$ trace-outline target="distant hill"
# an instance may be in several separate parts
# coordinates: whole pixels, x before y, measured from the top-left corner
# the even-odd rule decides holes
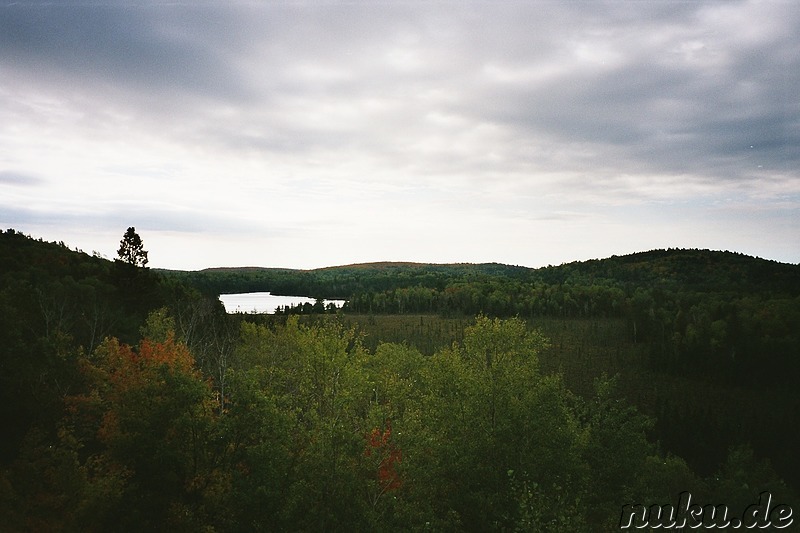
[[[586,283],[598,280],[613,280],[626,285],[657,286],[698,290],[741,291],[759,291],[768,290],[800,294],[800,265],[786,264],[732,252],[691,249],[670,249],[649,251],[620,256],[614,256],[604,259],[570,263],[555,267],[548,267],[537,271],[542,278],[552,282],[579,281]]]
[[[382,262],[354,264],[306,270],[280,268],[248,267],[211,268],[198,271],[161,271],[168,276],[175,276],[206,292],[219,294],[223,293],[269,291],[276,293],[328,298],[347,298],[358,292],[391,290],[416,286],[441,290],[453,282],[496,279],[551,284],[611,285],[627,289],[638,287],[652,288],[750,292],[773,291],[795,295],[800,294],[800,265],[785,264],[732,252],[690,249],[670,249],[643,252],[594,260],[573,262],[555,266],[533,268],[495,263],[473,264],[469,263],[437,264],[406,262]]]

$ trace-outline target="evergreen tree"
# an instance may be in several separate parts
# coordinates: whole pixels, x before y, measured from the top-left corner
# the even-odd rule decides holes
[[[145,267],[148,262],[148,252],[144,249],[142,241],[140,237],[136,232],[134,227],[129,227],[120,242],[120,247],[117,252],[120,260],[131,265],[139,267]]]

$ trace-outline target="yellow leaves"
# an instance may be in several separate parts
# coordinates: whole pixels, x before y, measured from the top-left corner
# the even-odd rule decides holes
[[[509,365],[518,366],[521,362],[534,368],[538,366],[538,353],[548,346],[547,340],[537,331],[529,331],[524,321],[518,318],[502,320],[495,318],[494,320],[480,314],[473,326],[466,328],[465,332],[463,357],[472,363],[490,369],[498,365]]]

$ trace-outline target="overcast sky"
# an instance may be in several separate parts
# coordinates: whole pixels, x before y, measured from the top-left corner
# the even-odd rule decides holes
[[[135,226],[150,254],[150,266],[185,269],[247,265],[308,268],[372,261],[497,262],[535,267],[668,247],[730,250],[790,263],[800,263],[800,5],[794,0],[710,1],[255,1],[58,0],[5,2],[0,8],[0,225],[113,258],[126,227]]]

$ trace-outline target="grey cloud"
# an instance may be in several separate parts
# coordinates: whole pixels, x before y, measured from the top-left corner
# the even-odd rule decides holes
[[[0,224],[7,225],[15,229],[14,226],[30,223],[36,223],[41,219],[41,215],[27,208],[14,205],[6,205],[0,204]]]
[[[191,233],[232,233],[241,234],[281,232],[279,228],[255,228],[249,221],[211,211],[202,211],[182,209],[164,205],[125,203],[110,203],[102,205],[87,206],[83,209],[72,208],[59,211],[55,209],[35,209],[24,206],[0,205],[0,219],[4,224],[19,225],[52,225],[58,227],[72,227],[95,228],[119,227],[123,229],[131,225],[152,231],[171,231]]]
[[[0,185],[21,186],[26,187],[43,185],[44,180],[37,176],[28,173],[8,170],[0,170]]]
[[[156,3],[152,5],[64,3],[58,4],[30,4],[23,2],[0,8],[0,57],[6,65],[16,70],[31,70],[45,77],[57,72],[72,79],[72,84],[116,84],[145,92],[169,89],[215,94],[234,93],[242,89],[237,74],[231,67],[224,46],[216,46],[212,38],[217,29],[233,38],[237,35],[223,24],[226,18],[221,18],[219,26],[214,24],[215,11],[201,6],[192,7]]]
[[[199,147],[302,158],[325,152],[345,158],[367,153],[385,167],[427,173],[514,175],[541,170],[574,172],[694,174],[723,180],[749,177],[758,166],[791,173],[800,158],[800,113],[794,93],[800,82],[800,50],[791,28],[798,27],[798,10],[787,3],[767,3],[760,7],[771,27],[767,34],[758,27],[738,36],[721,23],[715,28],[709,9],[745,9],[745,2],[606,2],[326,3],[167,4],[154,2],[94,5],[90,3],[28,4],[0,8],[0,61],[18,71],[58,71],[68,78],[74,92],[86,83],[106,86],[96,103],[126,107],[153,131]],[[505,68],[519,80],[493,80],[486,72],[489,67]],[[426,121],[431,114],[456,118],[456,127],[435,126]],[[500,131],[493,139],[468,136],[486,125]],[[493,160],[489,151],[503,152]]]
[[[556,143],[583,143],[614,159],[610,164],[621,171],[646,170],[650,172],[717,174],[723,179],[748,174],[750,169],[742,166],[742,158],[762,158],[771,167],[785,171],[797,166],[800,108],[790,89],[800,83],[800,54],[790,52],[797,49],[797,40],[784,30],[797,20],[796,8],[786,17],[777,12],[775,35],[766,34],[758,42],[737,41],[736,36],[704,36],[727,59],[716,64],[675,57],[673,47],[705,30],[696,25],[695,9],[703,8],[702,3],[689,10],[688,3],[668,4],[680,6],[680,16],[671,15],[671,20],[629,19],[636,11],[626,6],[627,22],[604,17],[602,26],[583,28],[586,36],[601,31],[608,35],[600,39],[622,56],[607,66],[571,68],[543,82],[498,83],[484,80],[463,110],[478,120],[490,120],[513,128],[529,139],[548,139]],[[655,45],[646,43],[649,27],[656,31],[662,24],[676,34]],[[534,54],[528,58],[533,66],[548,59]],[[767,4],[764,9],[786,6]],[[550,61],[561,59],[556,53]]]

